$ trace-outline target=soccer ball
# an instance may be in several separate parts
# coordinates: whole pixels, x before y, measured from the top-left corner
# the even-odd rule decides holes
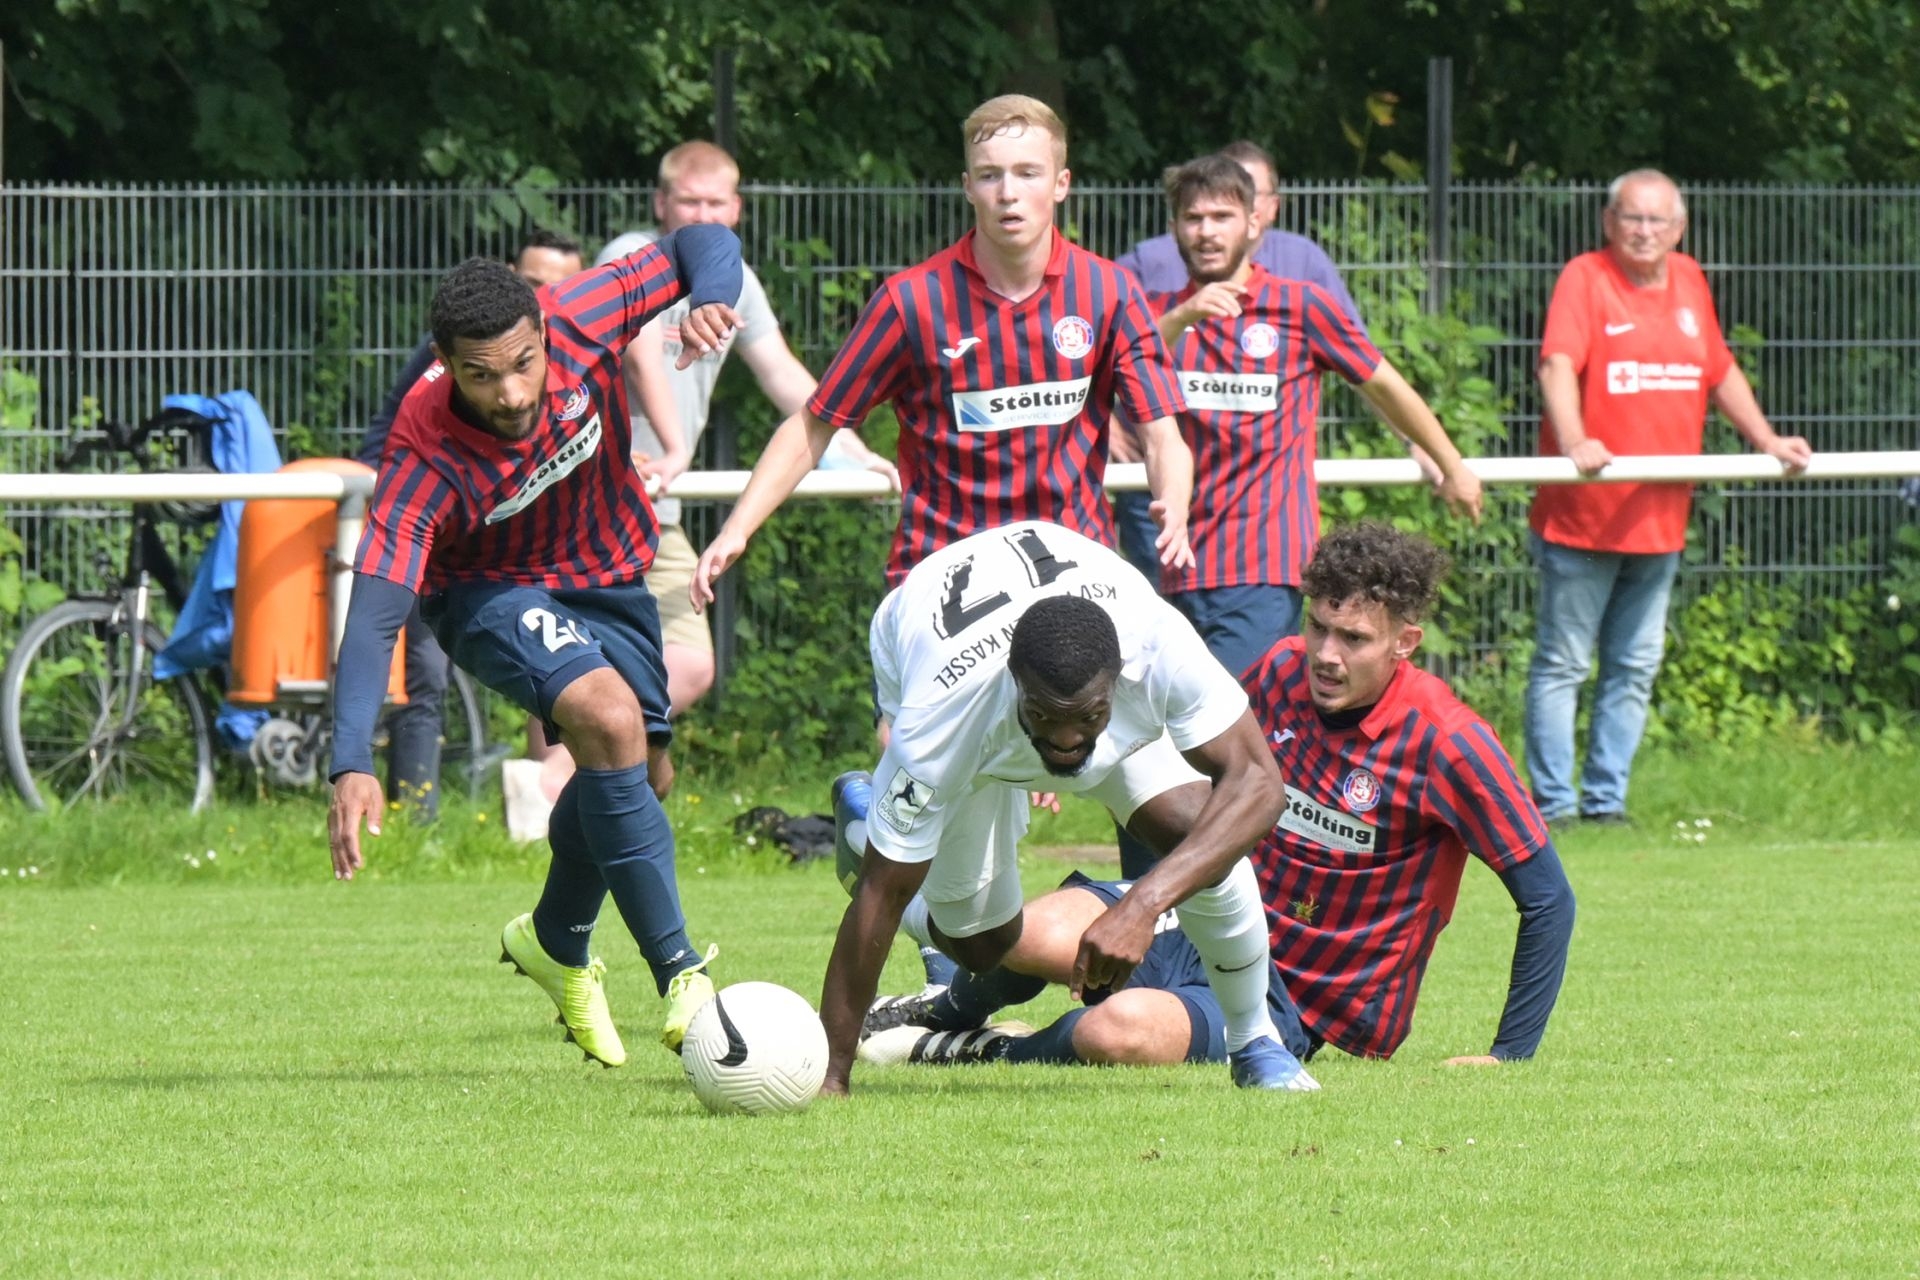
[[[680,1051],[684,1070],[696,1096],[711,1112],[757,1114],[789,1112],[803,1109],[818,1095],[825,1076],[828,1052],[826,1031],[807,999],[778,984],[754,981],[729,985],[693,1016]]]

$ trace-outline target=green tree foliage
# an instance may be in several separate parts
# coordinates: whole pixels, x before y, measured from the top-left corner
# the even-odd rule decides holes
[[[1240,0],[1178,6],[1131,0],[983,0],[967,6],[902,5],[875,0],[654,0],[645,4],[558,0],[352,0],[317,5],[278,0],[14,0],[0,12],[8,63],[6,176],[35,179],[515,178],[540,168],[564,177],[611,178],[645,171],[672,142],[711,131],[713,51],[736,51],[741,159],[755,179],[922,179],[958,169],[957,121],[986,94],[1030,90],[1063,107],[1076,135],[1075,166],[1085,175],[1132,180],[1239,135],[1269,142],[1290,174],[1411,176],[1424,157],[1426,59],[1449,55],[1456,63],[1456,170],[1465,177],[1605,175],[1653,162],[1689,178],[1920,181],[1920,0],[1598,0],[1570,5],[1554,0],[1348,0],[1299,6]]]

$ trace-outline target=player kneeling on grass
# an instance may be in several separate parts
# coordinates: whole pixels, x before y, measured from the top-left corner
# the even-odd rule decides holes
[[[1288,809],[1252,855],[1272,919],[1273,1018],[1290,1050],[1306,1059],[1325,1042],[1360,1056],[1389,1057],[1408,1034],[1420,983],[1438,935],[1450,917],[1468,852],[1483,858],[1500,877],[1521,914],[1506,1003],[1489,1053],[1449,1059],[1454,1066],[1526,1058],[1536,1051],[1560,988],[1575,911],[1573,894],[1538,812],[1491,729],[1437,679],[1411,664],[1445,561],[1431,543],[1374,523],[1337,530],[1321,544],[1303,578],[1311,603],[1301,637],[1283,640],[1246,674],[1260,728],[1287,783]],[[1026,929],[995,971],[959,974],[948,988],[874,1002],[859,1056],[873,1062],[982,1060],[1149,1064],[1220,1058],[1219,1019],[1198,955],[1171,912],[1127,988],[1024,1039],[986,1024],[992,1013],[1069,978],[1077,937],[1101,918],[1128,886],[1075,879],[1026,907]]]
[[[1245,1087],[1300,1090],[1318,1087],[1281,1043],[1268,1011],[1266,926],[1247,852],[1278,818],[1285,802],[1280,775],[1262,744],[1243,689],[1209,652],[1190,625],[1115,551],[1056,525],[1030,521],[981,532],[949,545],[915,566],[873,617],[871,643],[879,706],[894,728],[876,772],[860,873],[829,962],[821,1005],[830,1045],[826,1090],[845,1093],[863,1022],[895,932],[902,924],[977,973],[992,970],[1022,936],[1022,906],[1016,856],[1034,788],[1092,795],[1164,858],[1077,937],[1068,979],[1077,994],[1121,986],[1147,953],[1159,915],[1177,904],[1218,1006],[1234,1083]]]
[[[668,1001],[662,1040],[675,1050],[713,985],[688,937],[677,894],[673,835],[647,775],[661,764],[670,730],[658,611],[643,582],[656,540],[656,520],[631,454],[620,354],[649,318],[688,295],[684,362],[721,345],[739,322],[731,306],[742,286],[738,240],[725,227],[689,227],[613,262],[536,291],[503,264],[471,259],[440,282],[430,308],[437,361],[409,392],[395,418],[355,565],[356,577],[338,662],[329,834],[335,877],[349,880],[362,865],[360,825],[378,835],[384,800],[372,769],[370,742],[396,636],[419,594],[422,616],[457,665],[547,724],[581,765],[556,804],[549,831],[553,857],[539,904],[503,930],[503,957],[534,979],[558,1006],[570,1038],[607,1067],[626,1061],[589,940],[609,892]]]

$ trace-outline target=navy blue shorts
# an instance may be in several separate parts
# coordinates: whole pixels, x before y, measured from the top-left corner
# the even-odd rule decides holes
[[[1207,980],[1204,961],[1187,936],[1176,927],[1159,932],[1123,989],[1139,988],[1166,991],[1176,996],[1189,1012],[1190,1038],[1188,1062],[1225,1062],[1227,1057],[1224,1041],[1224,1014]],[[1268,1008],[1285,1047],[1304,1063],[1318,1049],[1321,1041],[1306,1030],[1277,965],[1270,966]],[[1129,881],[1097,881],[1073,871],[1060,886],[1089,890],[1110,906],[1118,902],[1130,886]]]
[[[1279,640],[1297,633],[1302,609],[1302,592],[1293,586],[1253,584],[1178,592],[1168,598],[1193,624],[1210,651],[1238,678]]]
[[[650,743],[663,744],[671,739],[670,712],[657,602],[643,584],[559,590],[511,583],[457,583],[422,601],[422,615],[454,662],[487,686],[543,721],[550,741],[560,742],[562,734],[550,718],[554,701],[570,683],[593,670],[610,666],[623,678],[638,698]]]

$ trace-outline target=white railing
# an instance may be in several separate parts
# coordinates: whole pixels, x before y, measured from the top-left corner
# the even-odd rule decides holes
[[[372,491],[372,477],[317,473],[224,475],[216,473],[85,475],[0,473],[0,503],[219,501],[259,499],[365,499]],[[1662,481],[1731,482],[1785,479],[1785,470],[1775,459],[1755,454],[1616,457],[1597,477],[1581,477],[1568,459],[1536,457],[1470,459],[1468,465],[1485,483],[1525,485]],[[1800,480],[1920,476],[1920,450],[1816,454]],[[1328,486],[1387,487],[1424,483],[1412,459],[1320,460],[1315,465],[1316,482]],[[815,471],[801,479],[796,498],[881,497],[891,492],[885,479],[869,471]],[[728,500],[738,497],[750,473],[743,470],[686,472],[673,483],[671,494],[684,500]],[[1141,463],[1110,466],[1106,486],[1113,491],[1145,489],[1145,472]]]

